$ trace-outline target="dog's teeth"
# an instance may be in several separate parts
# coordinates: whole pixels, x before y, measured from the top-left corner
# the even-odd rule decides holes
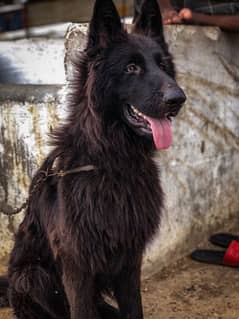
[[[135,113],[140,116],[143,117],[145,116],[133,106],[131,106],[131,107],[134,112]]]

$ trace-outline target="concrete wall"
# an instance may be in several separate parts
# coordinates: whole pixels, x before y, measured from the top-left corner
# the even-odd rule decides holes
[[[235,52],[239,52],[239,36],[222,33],[218,29],[186,26],[175,26],[166,28],[166,35],[178,69],[178,81],[185,90],[189,100],[174,124],[174,143],[170,150],[158,153],[156,159],[161,169],[161,175],[166,197],[166,205],[159,234],[148,248],[143,268],[145,277],[158,271],[161,267],[191,251],[207,234],[238,214],[239,206],[239,97],[238,85],[239,67]],[[59,86],[4,85],[0,87],[0,209],[11,210],[14,206],[19,206],[27,195],[27,189],[31,176],[48,150],[46,146],[47,132],[58,123],[65,111],[58,101]],[[8,253],[12,243],[12,235],[22,217],[9,218],[0,214],[0,256]],[[67,53],[78,48],[77,40],[82,47],[84,40],[81,28],[75,25],[67,35]],[[58,68],[60,60],[55,59],[50,62]],[[54,50],[54,45],[49,44],[49,51]],[[30,45],[39,45],[37,40]],[[62,83],[62,78],[57,79]],[[59,67],[63,68],[63,62]]]

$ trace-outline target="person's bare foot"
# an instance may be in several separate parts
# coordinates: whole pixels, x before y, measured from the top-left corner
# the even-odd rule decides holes
[[[193,23],[193,13],[190,9],[186,8],[184,8],[179,12],[178,12],[172,8],[167,8],[169,9],[165,9],[162,14],[164,24],[174,24]]]
[[[193,20],[193,14],[191,10],[187,8],[183,8],[179,13],[178,16],[180,17],[181,21],[189,22]]]
[[[166,24],[177,24],[181,23],[181,18],[179,16],[178,12],[172,8],[167,8],[169,9],[165,9],[162,13],[163,19],[163,23]]]

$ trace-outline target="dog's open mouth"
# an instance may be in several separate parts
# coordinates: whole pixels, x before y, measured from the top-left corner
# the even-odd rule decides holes
[[[170,147],[172,143],[172,130],[171,117],[176,115],[168,113],[163,116],[163,117],[159,119],[150,117],[142,113],[135,107],[131,105],[128,105],[127,110],[127,118],[131,125],[143,134],[153,136],[154,143],[157,149],[166,149]]]

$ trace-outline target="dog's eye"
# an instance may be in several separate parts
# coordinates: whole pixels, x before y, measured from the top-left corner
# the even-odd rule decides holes
[[[160,54],[155,54],[155,59],[157,64],[160,69],[165,71],[166,67],[164,60],[164,58],[162,58]]]
[[[128,65],[127,64],[126,71],[125,69],[126,73],[134,73],[139,74],[141,70],[141,68],[137,65],[133,63],[132,63]]]

